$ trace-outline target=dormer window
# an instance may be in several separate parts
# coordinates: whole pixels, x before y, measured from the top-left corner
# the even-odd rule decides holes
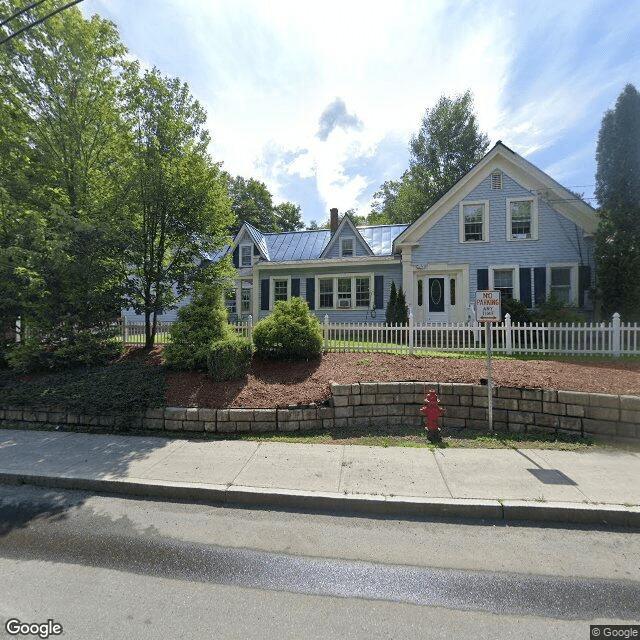
[[[354,253],[354,238],[341,238],[341,257],[353,257]]]
[[[252,244],[242,244],[240,247],[240,267],[252,267]]]

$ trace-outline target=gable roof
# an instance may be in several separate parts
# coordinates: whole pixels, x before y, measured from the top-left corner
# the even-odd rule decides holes
[[[244,223],[230,246],[226,245],[222,249],[211,253],[208,257],[212,262],[216,262],[234,248],[238,243],[244,230],[256,244],[263,259],[269,262],[320,260],[325,252],[332,239],[330,229],[324,229],[271,233],[263,233],[248,223]],[[409,225],[378,225],[362,227],[354,227],[352,221],[349,219],[354,230],[368,248],[371,256],[383,257],[392,255],[393,241]]]
[[[489,174],[497,169],[501,170],[533,193],[544,199],[553,201],[553,209],[564,216],[589,233],[594,233],[598,225],[595,209],[580,199],[544,172],[499,141],[488,153],[443,196],[394,240],[394,252],[401,244],[413,244],[430,228],[453,208],[459,201],[463,199]]]
[[[367,251],[368,255],[372,256],[374,255],[372,250],[368,243],[364,239],[356,227],[348,214],[345,214],[337,229],[320,255],[320,258],[327,257],[333,245],[337,242],[337,238],[341,235],[345,228],[348,227],[352,230],[356,239],[360,239],[363,245]],[[354,256],[355,254],[355,247],[354,249]]]

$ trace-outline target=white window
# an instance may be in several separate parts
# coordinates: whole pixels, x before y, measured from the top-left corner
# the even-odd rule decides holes
[[[334,282],[334,278],[321,278],[319,281],[319,308],[333,308],[334,305],[333,300],[333,294],[334,290],[333,288]]]
[[[489,225],[488,221],[489,215],[489,201],[479,201],[477,202],[461,202],[459,206],[460,224],[460,242],[464,243],[469,242],[489,242]]]
[[[290,297],[290,277],[273,277],[270,279],[271,303],[272,310],[277,301],[287,301]]]
[[[242,244],[240,247],[240,267],[250,267],[252,264],[252,244]]]
[[[493,266],[489,268],[489,289],[501,291],[501,300],[512,299],[519,300],[520,295],[519,288],[519,269],[518,265],[502,265],[498,266]]]
[[[537,228],[538,224],[537,207],[537,202],[535,198],[528,198],[526,199],[507,199],[506,203],[507,217],[506,225],[508,241],[515,240],[537,239]]]
[[[547,295],[568,306],[577,304],[577,280],[578,268],[577,264],[552,264],[547,267]]]
[[[252,290],[252,284],[243,280],[241,290],[241,312],[242,316],[245,316],[251,314]]]
[[[341,238],[341,257],[354,257],[354,238],[350,237],[345,238]]]
[[[317,278],[317,295],[316,306],[320,309],[369,309],[371,304],[372,274],[358,275],[346,274],[341,276],[329,276]]]

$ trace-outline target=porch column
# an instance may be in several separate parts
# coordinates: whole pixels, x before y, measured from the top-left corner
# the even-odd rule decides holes
[[[408,306],[413,309],[416,303],[414,295],[414,268],[412,264],[412,246],[402,246],[401,250],[402,260],[402,286]]]

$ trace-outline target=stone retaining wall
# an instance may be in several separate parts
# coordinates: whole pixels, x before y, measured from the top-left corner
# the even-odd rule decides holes
[[[488,401],[487,386],[451,383],[398,382],[390,383],[363,382],[352,384],[331,384],[331,396],[325,403],[274,409],[216,409],[178,408],[151,409],[138,416],[87,416],[70,414],[57,407],[34,409],[11,407],[0,408],[0,422],[7,424],[16,422],[57,424],[65,426],[113,429],[124,428],[176,432],[205,432],[224,433],[292,431],[338,428],[359,428],[392,426],[421,427],[425,421],[419,411],[428,389],[434,389],[447,413],[441,420],[442,428],[484,430],[488,428]],[[493,416],[495,430],[515,432],[551,432],[620,440],[640,440],[640,396],[599,394],[546,389],[496,387],[494,391]]]

